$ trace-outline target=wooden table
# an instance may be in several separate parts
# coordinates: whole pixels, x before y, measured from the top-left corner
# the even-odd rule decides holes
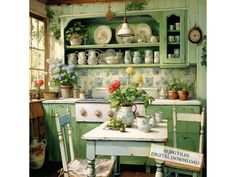
[[[95,177],[95,168],[94,163],[97,155],[109,155],[116,160],[115,174],[119,174],[119,156],[139,156],[148,157],[149,152],[151,143],[155,143],[164,144],[167,140],[168,133],[167,132],[167,121],[164,121],[158,125],[158,127],[151,129],[151,132],[145,133],[141,131],[136,127],[130,128],[126,128],[126,132],[122,132],[114,130],[110,130],[106,128],[107,121],[96,128],[83,135],[82,138],[86,140],[87,142],[86,150],[86,154],[88,162],[89,173],[88,177]],[[157,170],[155,177],[163,177],[162,163],[156,161]]]

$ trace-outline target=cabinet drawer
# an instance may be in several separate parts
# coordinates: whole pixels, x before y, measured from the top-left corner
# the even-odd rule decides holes
[[[75,104],[52,104],[52,108],[55,112],[56,111],[60,114],[65,114],[67,111],[67,106],[68,108],[71,113],[71,117],[75,117]]]
[[[198,152],[199,144],[199,134],[195,133],[177,133],[177,148],[193,151]],[[167,146],[169,146],[173,147],[173,133],[168,133],[168,139]]]

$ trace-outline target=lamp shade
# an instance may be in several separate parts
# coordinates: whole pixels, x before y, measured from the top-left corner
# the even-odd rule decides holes
[[[131,30],[128,24],[127,20],[124,20],[122,26],[120,30],[118,31],[117,36],[124,37],[129,37],[134,36],[134,33],[132,29]]]

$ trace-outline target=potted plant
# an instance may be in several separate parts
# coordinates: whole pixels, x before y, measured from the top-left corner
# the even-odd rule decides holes
[[[166,86],[168,97],[169,99],[173,100],[177,99],[178,82],[179,81],[175,78],[171,78],[170,80],[169,78],[169,82],[168,80]]]
[[[135,74],[135,72],[134,68],[130,67],[129,66],[126,70],[126,71],[128,75],[128,83],[125,85],[121,85],[120,81],[114,81],[109,85],[107,89],[110,94],[108,97],[108,101],[109,101],[112,108],[116,108],[117,114],[117,118],[122,120],[126,125],[127,126],[131,126],[135,116],[136,105],[133,103],[138,100],[139,100],[144,102],[144,106],[147,107],[154,99],[153,97],[148,95],[145,90],[141,89],[138,89],[139,84],[143,82],[143,79],[141,75],[137,75],[134,77],[134,81],[132,84],[130,81],[130,76]],[[133,112],[132,109],[133,106],[135,106],[135,110]]]
[[[65,32],[65,36],[66,40],[70,42],[71,45],[81,45],[84,39],[86,38],[87,34],[87,28],[84,24],[83,26],[80,22],[75,22],[71,25],[73,26],[68,27]]]
[[[77,77],[75,73],[75,66],[74,64],[68,65],[63,64],[62,61],[63,60],[57,59],[53,61],[49,60],[47,62],[49,63],[50,81],[51,85],[54,86],[59,86],[61,90],[61,94],[62,98],[68,98],[71,96],[71,92],[73,87],[73,85],[77,83]]]
[[[191,85],[184,81],[179,81],[178,86],[178,92],[177,90],[178,94],[179,100],[187,100],[189,95],[190,86]]]

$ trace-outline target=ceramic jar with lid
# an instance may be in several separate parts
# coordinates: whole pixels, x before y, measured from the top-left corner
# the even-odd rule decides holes
[[[157,64],[159,63],[159,51],[154,51],[154,63]]]
[[[145,50],[145,63],[148,64],[153,63],[153,51],[151,50]]]
[[[131,64],[131,51],[130,50],[126,50],[125,53],[124,60],[125,64]]]
[[[142,60],[141,59],[140,52],[138,51],[134,51],[133,56],[133,63],[136,64],[140,64]]]

